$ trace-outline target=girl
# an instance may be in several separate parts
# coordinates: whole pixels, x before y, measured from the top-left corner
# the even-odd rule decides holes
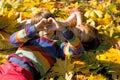
[[[0,80],[38,80],[53,66],[56,61],[56,58],[60,58],[64,59],[66,57],[64,56],[69,56],[79,54],[84,51],[84,50],[80,41],[73,33],[73,32],[66,27],[70,26],[65,22],[56,21],[53,17],[52,19],[52,14],[48,11],[44,11],[35,15],[31,20],[31,25],[27,24],[25,25],[26,27],[14,33],[10,36],[10,40],[12,44],[19,47],[15,54],[11,54],[8,58],[8,62],[5,63],[0,66]],[[62,32],[62,34],[67,41],[63,43],[57,40],[53,40],[53,36],[56,30]]]

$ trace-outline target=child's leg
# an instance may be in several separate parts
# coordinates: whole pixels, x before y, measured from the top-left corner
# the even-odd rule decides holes
[[[10,62],[7,62],[3,64],[0,66],[0,80],[33,80],[33,78],[30,72],[26,70],[20,66]]]

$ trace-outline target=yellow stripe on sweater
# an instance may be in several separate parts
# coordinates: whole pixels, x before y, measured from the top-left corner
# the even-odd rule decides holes
[[[73,41],[69,42],[69,46],[75,49],[79,46],[81,45],[80,40],[76,37],[75,41]]]
[[[48,61],[43,55],[41,55],[43,54],[38,51],[34,51],[28,48],[24,47],[18,49],[20,50],[24,50],[22,49],[32,52],[41,63],[42,64],[43,64],[44,69],[45,67],[45,73],[50,67],[50,65]]]
[[[16,36],[17,38],[16,37],[17,41],[21,42],[25,42],[30,38],[26,37],[26,35],[25,30],[20,30],[22,31],[17,32]]]
[[[37,51],[33,51],[33,52],[37,58],[41,63],[41,65],[42,63],[45,69],[45,71],[46,73],[49,68],[50,70],[50,65],[46,58],[39,52]]]
[[[69,49],[70,45],[69,47],[69,44],[66,44],[63,51],[66,56],[68,56],[72,55],[72,54]]]

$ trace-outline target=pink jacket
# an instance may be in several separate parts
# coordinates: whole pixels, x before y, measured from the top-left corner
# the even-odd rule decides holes
[[[7,62],[3,64],[0,66],[0,80],[33,80],[32,74],[31,73],[20,66],[10,62]]]

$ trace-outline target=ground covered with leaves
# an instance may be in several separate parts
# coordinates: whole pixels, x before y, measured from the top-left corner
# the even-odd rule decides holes
[[[82,54],[78,55],[80,56],[75,56],[71,58],[70,57],[65,59],[64,61],[60,59],[57,59],[57,62],[48,72],[41,80],[120,80],[120,50],[118,49],[113,48],[112,45],[116,43],[120,43],[120,0],[57,0],[8,0],[0,0],[0,62],[1,64],[6,61],[7,55],[14,53],[17,48],[18,47],[15,47],[9,43],[9,36],[14,32],[20,29],[20,21],[26,19],[30,18],[33,15],[38,11],[40,10],[47,9],[55,15],[57,20],[62,20],[66,19],[69,15],[72,7],[80,7],[80,10],[83,16],[83,21],[87,24],[89,24],[97,29],[98,29],[99,33],[101,36],[101,42],[100,46],[96,49],[95,50],[87,51]]]

